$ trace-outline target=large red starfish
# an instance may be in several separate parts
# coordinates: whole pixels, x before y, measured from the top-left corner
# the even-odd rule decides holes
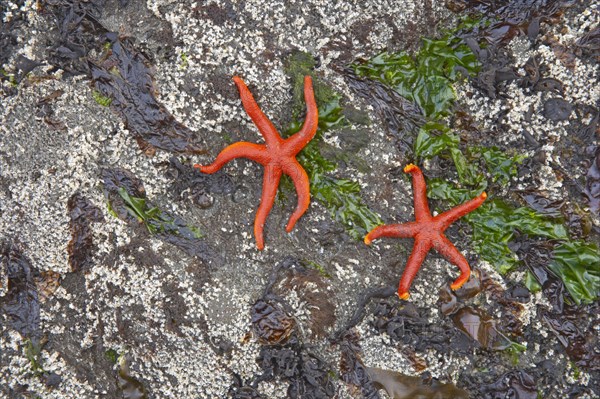
[[[452,223],[480,206],[487,197],[485,191],[477,197],[434,217],[430,213],[426,195],[426,184],[422,173],[418,166],[410,164],[404,168],[404,172],[412,175],[414,198],[415,221],[401,224],[383,225],[375,228],[366,235],[364,241],[369,246],[373,240],[382,237],[414,238],[414,245],[399,284],[398,295],[402,299],[408,299],[410,286],[427,254],[432,247],[436,249],[446,259],[459,267],[461,274],[450,286],[454,290],[460,288],[469,278],[471,270],[466,259],[447,238],[443,233]]]
[[[236,158],[247,158],[259,163],[264,166],[263,187],[261,201],[255,217],[254,232],[258,249],[262,250],[264,246],[263,230],[266,219],[274,203],[279,183],[282,173],[290,176],[295,186],[298,198],[297,206],[290,218],[285,231],[290,232],[296,223],[308,208],[310,201],[310,188],[308,175],[295,157],[308,143],[315,136],[318,126],[318,111],[313,91],[312,80],[310,76],[304,77],[304,95],[307,108],[306,117],[302,129],[287,139],[283,139],[272,123],[259,107],[248,88],[240,77],[235,76],[233,79],[239,91],[243,107],[264,138],[266,144],[258,144],[246,142],[237,142],[223,149],[212,164],[205,166],[197,164],[193,165],[203,173],[212,174],[219,170],[227,163]]]

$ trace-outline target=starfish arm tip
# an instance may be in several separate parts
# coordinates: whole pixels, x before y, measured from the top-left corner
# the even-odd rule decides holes
[[[367,245],[371,245],[372,241],[369,237],[368,234],[366,237],[365,235],[364,242]]]
[[[484,201],[487,197],[487,194],[484,190],[484,192],[482,192],[481,197]]]
[[[405,174],[406,173],[409,173],[415,170],[416,170],[420,169],[415,164],[409,163],[411,164],[406,165],[404,169]]]
[[[458,276],[460,277],[450,285],[451,289],[454,291],[458,290],[459,289],[469,280],[470,274],[471,273],[467,273],[465,277],[465,275]]]
[[[200,169],[204,166],[202,165],[197,163],[193,165],[193,168]]]
[[[410,296],[411,295],[407,292],[403,292],[403,293],[398,292],[398,297],[402,300],[408,300]]]

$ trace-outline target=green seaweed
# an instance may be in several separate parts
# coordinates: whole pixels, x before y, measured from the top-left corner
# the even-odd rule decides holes
[[[41,346],[39,343],[35,343],[30,339],[24,340],[24,349],[25,355],[29,362],[31,371],[38,376],[43,374],[45,371],[42,364],[41,353]]]
[[[312,269],[318,272],[322,277],[330,279],[332,277],[321,264],[308,260],[304,259],[303,263],[307,268]]]
[[[436,118],[448,115],[457,95],[453,88],[453,83],[458,80],[461,70],[469,74],[474,74],[479,70],[480,66],[475,55],[463,41],[452,33],[448,33],[438,40],[423,38],[421,49],[412,55],[405,51],[394,53],[383,52],[365,62],[351,65],[357,75],[380,81],[392,88],[405,98],[417,104],[427,117]]]
[[[573,241],[562,243],[553,250],[553,258],[549,267],[564,283],[572,298],[578,305],[583,302],[590,303],[596,301],[600,294],[600,252],[598,247],[594,244],[581,241]]]
[[[326,158],[321,154],[319,137],[311,141],[299,154],[297,158],[308,174],[311,185],[311,195],[328,209],[333,219],[343,224],[349,235],[358,240],[362,239],[368,231],[382,223],[382,219],[365,205],[361,197],[359,183],[350,179],[334,177],[330,174],[337,169],[337,164]],[[319,126],[319,132],[324,130]]]
[[[182,52],[180,55],[180,62],[179,69],[181,69],[183,70],[188,68],[189,64],[189,58],[186,52]]]
[[[472,159],[478,159],[482,160],[491,176],[493,182],[497,182],[505,186],[512,178],[517,176],[517,170],[518,164],[522,163],[526,158],[526,156],[522,154],[509,155],[505,152],[494,146],[490,147],[472,146],[467,149],[468,157]]]
[[[105,358],[111,362],[113,364],[117,364],[117,362],[119,358],[119,356],[118,352],[114,349],[109,349],[105,351]]]
[[[528,270],[525,275],[525,278],[524,283],[526,287],[530,292],[535,293],[541,291],[542,287],[535,277],[532,272]]]
[[[350,125],[344,114],[340,96],[327,86],[314,77],[313,84],[319,111],[319,127],[315,137],[298,155],[297,159],[307,172],[311,185],[311,195],[328,209],[333,219],[343,224],[349,235],[358,240],[373,228],[382,223],[381,218],[364,204],[360,194],[360,186],[358,182],[350,179],[334,177],[332,173],[337,169],[337,163],[323,156],[321,149],[323,145],[322,134],[326,131]],[[304,76],[311,75],[315,62],[313,57],[306,53],[298,52],[291,55],[287,62],[286,71],[292,79],[294,97],[293,120],[286,132],[288,136],[298,131],[303,123],[297,118],[304,106],[303,87]]]
[[[92,96],[95,101],[100,105],[106,107],[110,106],[113,100],[109,97],[105,96],[97,90],[93,90],[92,92]]]
[[[149,207],[145,198],[131,196],[124,187],[119,187],[118,192],[125,203],[125,206],[129,214],[144,224],[152,235],[161,233],[179,235],[191,238],[201,238],[204,236],[197,227],[181,225],[181,223],[177,223],[176,219],[165,212],[161,211],[158,207]]]
[[[429,159],[436,155],[445,156],[446,152],[454,162],[460,182],[466,184],[473,185],[477,185],[485,180],[484,177],[474,165],[470,163],[460,149],[460,139],[458,135],[453,134],[447,126],[438,122],[429,121],[420,128],[414,146],[415,155],[419,160],[424,159]]]
[[[566,229],[561,221],[548,218],[527,207],[515,208],[503,200],[497,199],[489,199],[476,210],[462,218],[473,227],[472,241],[474,249],[482,258],[494,266],[501,273],[505,273],[512,269],[519,261],[515,253],[510,249],[509,244],[513,239],[517,231],[532,237],[544,237],[549,239],[568,240],[568,235]],[[454,206],[466,201],[480,194],[482,190],[481,188],[474,189],[456,188],[452,183],[439,179],[429,179],[428,184],[428,197],[434,199],[444,199]]]

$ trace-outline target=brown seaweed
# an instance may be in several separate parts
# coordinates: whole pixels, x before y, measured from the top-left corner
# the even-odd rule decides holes
[[[123,118],[127,129],[133,133],[141,148],[151,154],[154,148],[180,153],[198,154],[206,153],[194,144],[195,133],[176,120],[156,98],[156,92],[150,60],[141,52],[136,49],[130,41],[118,39],[112,35],[107,35],[112,45],[103,58],[95,62],[89,61],[89,66],[91,73],[93,87],[104,96],[112,100],[109,107]]]
[[[75,193],[70,198],[67,205],[70,219],[69,226],[72,237],[68,244],[67,249],[69,256],[69,264],[73,272],[84,271],[90,267],[94,248],[93,239],[93,235],[91,227],[91,223],[96,222],[101,222],[104,220],[100,210],[79,193]]]

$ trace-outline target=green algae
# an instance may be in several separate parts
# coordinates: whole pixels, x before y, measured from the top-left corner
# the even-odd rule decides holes
[[[105,96],[97,90],[93,90],[92,92],[92,96],[95,101],[100,105],[106,107],[110,106],[113,100],[109,97]]]
[[[596,301],[600,294],[600,253],[599,249],[596,245],[579,241],[568,241],[562,243],[553,250],[553,259],[549,265],[549,267],[564,283],[572,298],[578,305],[583,302],[588,303]]]
[[[139,221],[143,223],[152,235],[160,233],[199,239],[204,236],[197,227],[193,226],[182,225],[180,221],[159,209],[158,207],[149,207],[146,199],[138,197],[131,196],[124,187],[120,187],[117,191],[123,200],[128,213]]]
[[[313,77],[313,85],[319,111],[319,126],[315,137],[298,155],[297,159],[305,169],[309,177],[311,185],[311,195],[328,209],[332,218],[342,224],[350,236],[360,241],[368,231],[382,223],[381,217],[368,208],[362,199],[360,185],[357,181],[332,175],[338,168],[337,162],[324,156],[321,150],[324,146],[322,136],[324,132],[351,125],[344,114],[344,110],[341,104],[341,97],[317,78]],[[286,71],[292,80],[294,104],[292,116],[293,120],[286,132],[288,136],[298,131],[302,124],[298,117],[305,106],[304,102],[303,87],[304,76],[313,74],[312,70],[315,65],[314,57],[306,53],[298,52],[291,55],[287,60]],[[338,158],[344,158],[339,153]]]
[[[392,53],[384,52],[364,62],[351,65],[357,75],[379,81],[392,88],[405,98],[417,104],[421,109],[424,115],[434,119],[448,115],[457,97],[452,84],[459,79],[462,74],[474,74],[479,70],[480,66],[475,55],[463,41],[452,33],[448,33],[438,40],[424,38],[420,50],[413,54],[403,51]]]

